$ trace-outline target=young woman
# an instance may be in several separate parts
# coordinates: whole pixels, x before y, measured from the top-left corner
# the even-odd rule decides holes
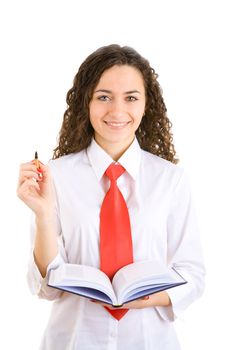
[[[173,321],[190,304],[201,295],[203,290],[204,270],[196,221],[187,177],[182,169],[176,165],[177,159],[172,141],[171,124],[166,114],[166,109],[156,74],[147,61],[132,48],[112,45],[100,48],[89,56],[82,64],[67,95],[68,108],[65,112],[58,145],[48,166],[40,164],[40,173],[34,162],[21,165],[18,188],[18,196],[33,210],[35,217],[33,228],[32,253],[28,276],[29,284],[32,292],[40,297],[55,301],[40,349],[47,350],[81,349],[142,350],[147,349],[174,350],[181,349],[174,330]],[[120,319],[115,318],[111,312],[111,308],[106,309],[105,305],[70,293],[62,292],[47,286],[48,271],[64,263],[83,264],[101,268],[100,235],[101,228],[100,217],[101,207],[110,186],[110,181],[105,172],[113,162],[124,167],[124,172],[117,180],[117,185],[127,205],[130,221],[133,261],[154,260],[165,266],[175,266],[188,283],[123,305],[123,309],[127,311]],[[41,170],[44,177],[39,177]]]

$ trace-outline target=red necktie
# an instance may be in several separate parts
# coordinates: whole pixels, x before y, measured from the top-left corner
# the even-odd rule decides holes
[[[126,203],[116,183],[117,178],[122,175],[125,170],[121,165],[112,163],[108,168],[105,173],[111,181],[110,187],[103,201],[100,213],[100,269],[107,274],[111,281],[114,275],[120,268],[133,262],[133,251],[129,215]],[[119,320],[125,315],[128,309],[121,309],[111,310],[106,307],[107,311],[110,312],[112,316]]]

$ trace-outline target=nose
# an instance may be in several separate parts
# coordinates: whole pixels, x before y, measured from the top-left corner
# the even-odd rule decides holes
[[[113,117],[119,118],[120,117],[125,116],[126,112],[125,106],[123,101],[119,100],[114,100],[109,107],[109,114]]]

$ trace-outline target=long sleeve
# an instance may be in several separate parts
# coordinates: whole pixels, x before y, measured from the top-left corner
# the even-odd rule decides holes
[[[198,225],[194,207],[191,196],[189,182],[186,174],[182,173],[174,191],[167,223],[167,247],[168,265],[173,266],[185,279],[189,283],[169,290],[167,292],[171,300],[172,306],[165,308],[160,307],[158,309],[162,317],[169,320],[173,320],[177,317],[195,300],[200,297],[204,289],[204,280],[205,272],[200,241]]]
[[[36,294],[41,298],[50,300],[54,300],[60,296],[62,292],[53,288],[47,286],[48,278],[48,274],[49,270],[57,268],[58,266],[67,261],[66,251],[65,253],[63,238],[57,207],[56,208],[56,230],[58,246],[58,254],[48,266],[46,276],[43,278],[35,262],[34,255],[33,250],[34,252],[35,230],[35,215],[33,214],[32,216],[30,228],[31,237],[31,241],[30,254],[28,268],[27,279],[30,290],[32,294]]]

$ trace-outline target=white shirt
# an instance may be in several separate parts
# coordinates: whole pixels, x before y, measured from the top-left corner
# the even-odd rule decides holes
[[[101,306],[81,297],[54,289],[47,286],[47,275],[43,280],[32,257],[29,264],[28,281],[32,292],[40,297],[54,301],[50,318],[40,348],[44,350],[78,350],[179,350],[180,346],[175,333],[173,322],[176,317],[202,293],[204,285],[204,270],[197,226],[186,175],[180,167],[140,149],[136,139],[118,161],[127,171],[116,181],[127,203],[131,222],[134,261],[149,260],[158,260],[160,264],[173,265],[189,283],[167,290],[173,305],[168,307],[153,307],[137,310],[130,310],[119,322],[114,318]],[[113,160],[93,139],[87,150],[61,157],[49,163],[53,176],[57,199],[57,233],[60,250],[58,255],[49,266],[47,271],[65,262],[90,265],[99,268],[99,215],[101,204],[110,184],[104,173]]]

